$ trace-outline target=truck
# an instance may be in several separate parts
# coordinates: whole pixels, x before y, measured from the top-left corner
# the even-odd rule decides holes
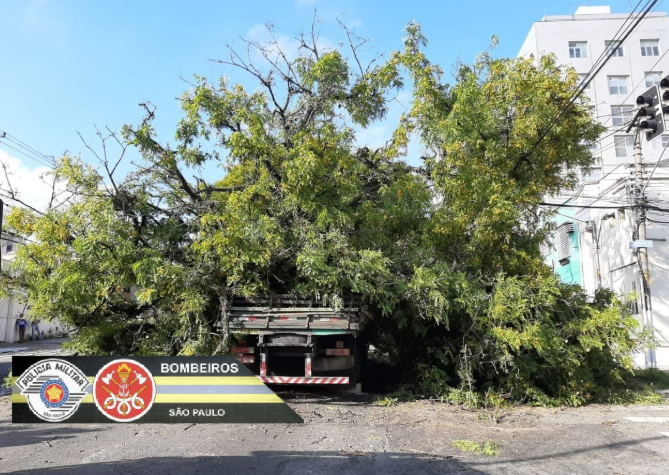
[[[370,316],[361,307],[362,301],[360,296],[348,296],[343,298],[337,308],[328,305],[319,299],[310,299],[287,295],[273,295],[257,298],[234,298],[227,313],[229,330],[236,344],[232,349],[232,353],[266,384],[293,385],[337,386],[360,391],[361,373],[367,352],[363,329]]]

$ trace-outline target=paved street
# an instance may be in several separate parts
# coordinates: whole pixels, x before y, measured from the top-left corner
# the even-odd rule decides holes
[[[48,355],[56,355],[62,352],[61,346],[65,341],[69,341],[69,338],[62,338],[58,339],[53,339],[33,341],[29,341],[22,343],[0,343],[0,380],[4,380],[11,367],[11,358],[15,355],[27,355],[31,354]],[[3,388],[0,388],[0,394],[3,394]]]
[[[149,425],[139,424],[115,425],[76,425],[72,424],[10,425],[10,397],[0,397],[0,462],[3,472],[19,474],[62,473],[73,474],[96,473],[134,473],[141,474],[204,473],[257,474],[267,473],[408,474],[636,474],[665,473],[669,462],[669,406],[606,407],[597,406],[575,409],[521,408],[498,414],[465,410],[425,401],[403,404],[388,408],[375,406],[370,395],[337,395],[317,391],[308,393],[280,393],[305,420],[305,425]],[[501,455],[494,457],[464,453],[451,445],[457,439],[497,442]]]

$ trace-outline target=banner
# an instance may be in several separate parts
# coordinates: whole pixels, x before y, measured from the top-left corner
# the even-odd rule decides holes
[[[247,368],[232,356],[210,357],[88,357],[16,356],[12,359],[12,423],[43,423],[50,422],[83,423],[133,422],[140,423],[302,423],[303,419]]]

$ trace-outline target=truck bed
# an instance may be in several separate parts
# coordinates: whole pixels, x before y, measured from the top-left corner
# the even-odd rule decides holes
[[[349,330],[358,331],[362,329],[362,321],[360,315],[360,297],[347,299],[343,308],[336,309],[325,306],[319,300],[300,299],[290,296],[281,295],[270,298],[248,299],[237,298],[232,303],[229,313],[229,325],[232,330],[299,330],[303,331],[316,330]]]

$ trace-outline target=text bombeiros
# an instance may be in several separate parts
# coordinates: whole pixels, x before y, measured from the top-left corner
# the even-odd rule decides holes
[[[167,374],[171,373],[180,374],[186,373],[193,374],[233,374],[238,373],[239,367],[237,363],[161,363],[160,370],[162,374]]]

